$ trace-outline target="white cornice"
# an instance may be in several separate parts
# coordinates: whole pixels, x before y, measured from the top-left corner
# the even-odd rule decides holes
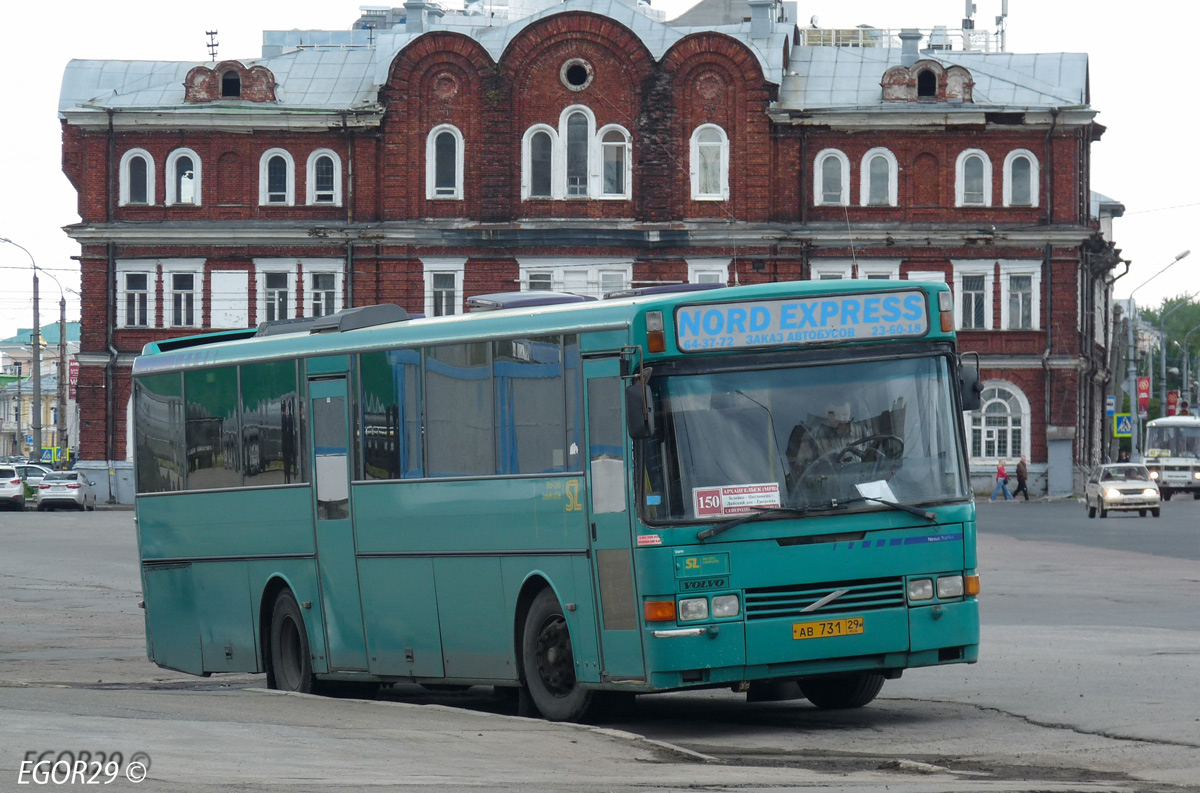
[[[325,131],[332,127],[344,126],[355,128],[371,128],[379,125],[383,117],[382,108],[374,107],[352,110],[288,108],[269,107],[236,113],[211,111],[206,109],[173,107],[125,110],[116,110],[112,117],[113,129],[122,130],[155,128],[170,129],[183,129],[196,128],[207,132],[212,131],[242,133],[260,129],[299,131]],[[110,115],[103,109],[81,109],[64,111],[60,114],[69,125],[85,129],[107,129]]]
[[[944,111],[914,111],[876,107],[862,108],[849,108],[793,109],[774,107],[768,110],[768,116],[774,123],[785,125],[830,127],[836,129],[881,129],[950,128],[961,126],[986,126],[987,131],[1011,132],[1032,127],[1041,128],[1053,125],[1058,127],[1085,126],[1093,121],[1097,113],[1089,108],[1065,108],[1055,115],[1043,109],[1034,109],[964,106]],[[987,114],[1000,114],[1023,113],[1025,123],[1017,125],[988,123]]]

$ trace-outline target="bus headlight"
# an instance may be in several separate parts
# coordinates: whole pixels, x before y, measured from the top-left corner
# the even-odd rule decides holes
[[[1149,475],[1150,475],[1151,480],[1156,480],[1160,477],[1158,471],[1154,471],[1152,470]]]
[[[1200,471],[1197,471],[1193,473],[1193,478],[1197,480],[1200,480]]]
[[[963,577],[957,576],[952,576],[938,577],[936,584],[937,596],[940,598],[948,598],[961,597],[964,593]]]
[[[715,618],[724,618],[737,617],[740,613],[740,603],[737,595],[713,596],[712,603],[712,613]]]
[[[706,619],[709,614],[708,602],[706,598],[693,598],[678,601],[678,612],[680,621],[692,621]]]
[[[921,601],[933,599],[934,589],[934,585],[932,579],[915,579],[908,582],[908,595],[909,601]]]

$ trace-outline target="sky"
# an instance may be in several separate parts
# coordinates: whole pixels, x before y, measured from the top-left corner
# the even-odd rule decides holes
[[[259,57],[263,29],[347,29],[358,16],[360,3],[349,0],[296,0],[286,3],[209,0],[204,3],[165,3],[160,0],[59,0],[50,14],[37,3],[9,2],[0,11],[0,29],[6,30],[6,44],[0,57],[3,75],[4,124],[0,124],[0,185],[0,235],[29,250],[0,242],[0,340],[32,325],[32,257],[46,273],[39,280],[41,324],[58,318],[59,283],[65,292],[68,320],[79,320],[79,247],[60,229],[78,221],[74,191],[61,171],[61,130],[57,116],[57,100],[65,64],[71,59],[208,61],[205,30],[218,30],[218,59]],[[1115,285],[1116,297],[1125,298],[1134,287],[1139,307],[1155,307],[1167,298],[1200,292],[1200,240],[1192,232],[1200,229],[1200,197],[1191,191],[1199,182],[1192,140],[1198,113],[1193,91],[1197,61],[1185,32],[1200,29],[1200,4],[1191,0],[1162,0],[1147,7],[1114,0],[1009,0],[1007,48],[1010,52],[1088,52],[1092,106],[1108,132],[1092,148],[1092,188],[1126,205],[1126,215],[1114,222],[1114,238],[1132,267]],[[820,27],[960,27],[965,0],[800,0],[798,17],[806,24],[816,15]],[[976,28],[994,29],[1002,0],[976,0]],[[689,0],[654,0],[673,17],[691,5]],[[1183,251],[1197,250],[1143,287],[1139,287]]]

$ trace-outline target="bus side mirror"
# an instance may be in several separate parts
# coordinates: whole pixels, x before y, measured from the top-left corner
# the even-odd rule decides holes
[[[643,383],[635,382],[625,388],[625,406],[628,434],[634,440],[652,438],[655,434],[656,425],[653,404]]]
[[[972,411],[980,409],[982,402],[981,397],[983,386],[979,379],[978,369],[971,366],[960,366],[960,381],[963,411]]]

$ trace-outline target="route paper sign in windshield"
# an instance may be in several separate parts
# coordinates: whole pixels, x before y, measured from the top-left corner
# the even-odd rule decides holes
[[[844,341],[876,340],[923,336],[929,329],[925,292],[917,290],[883,292],[685,306],[676,311],[676,335],[679,348],[688,352]]]

